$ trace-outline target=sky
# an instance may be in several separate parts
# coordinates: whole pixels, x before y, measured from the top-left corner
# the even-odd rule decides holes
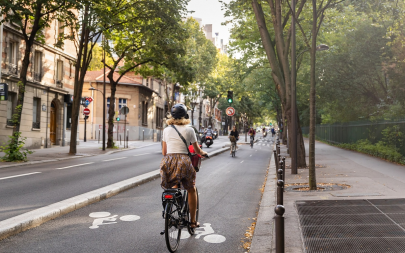
[[[225,21],[224,12],[221,8],[222,4],[217,0],[191,0],[188,5],[188,11],[195,11],[191,16],[199,18],[202,18],[202,24],[213,24],[213,37],[216,32],[220,33],[219,34],[219,38],[224,40],[224,44],[228,44],[230,34],[229,30],[230,26],[222,26],[221,23]],[[230,2],[230,0],[222,0],[225,2]]]

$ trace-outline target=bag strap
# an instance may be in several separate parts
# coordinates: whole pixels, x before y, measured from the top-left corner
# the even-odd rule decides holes
[[[191,154],[188,147],[187,143],[185,139],[182,135],[177,129],[174,125],[171,125],[172,128],[174,128],[184,143],[186,147],[189,157],[191,158]]]

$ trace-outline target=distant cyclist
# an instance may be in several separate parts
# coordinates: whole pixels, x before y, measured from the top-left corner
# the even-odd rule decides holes
[[[249,136],[253,137],[253,141],[254,140],[256,132],[253,128],[254,127],[251,127],[248,133]]]
[[[231,131],[229,136],[231,143],[233,139],[231,138],[234,137],[235,141],[235,146],[237,149],[237,145],[236,144],[239,139],[239,133],[236,128],[236,126],[233,126],[232,131]],[[231,152],[232,154],[232,149]]]

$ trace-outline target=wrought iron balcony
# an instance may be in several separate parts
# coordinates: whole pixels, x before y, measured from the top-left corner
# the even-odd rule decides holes
[[[9,74],[14,75],[18,75],[18,65],[10,63],[8,63],[8,70]]]
[[[7,126],[14,126],[15,125],[11,119],[7,119]]]
[[[56,87],[61,88],[63,88],[63,85],[62,80],[57,80],[56,83]]]
[[[33,122],[32,124],[32,128],[35,129],[40,129],[40,122]]]
[[[42,72],[34,72],[34,76],[33,74],[34,78],[34,81],[41,82],[43,76]]]

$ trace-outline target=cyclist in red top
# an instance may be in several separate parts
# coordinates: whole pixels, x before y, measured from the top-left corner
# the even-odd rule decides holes
[[[250,128],[249,133],[248,131],[249,136],[253,136],[253,141],[256,133],[256,131],[252,128],[254,127]]]

